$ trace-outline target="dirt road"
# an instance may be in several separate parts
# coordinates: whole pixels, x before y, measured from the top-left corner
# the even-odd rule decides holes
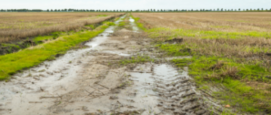
[[[115,26],[109,27],[106,31],[85,44],[87,48],[69,51],[66,55],[58,57],[56,60],[45,62],[37,67],[26,70],[13,76],[13,79],[9,82],[0,82],[0,114],[7,115],[113,115],[179,115],[194,114],[199,115],[206,114],[210,114],[210,110],[206,104],[202,101],[203,98],[197,90],[193,82],[187,72],[187,68],[180,70],[171,65],[165,61],[159,61],[136,64],[121,65],[118,63],[122,60],[131,59],[131,56],[139,55],[147,55],[158,60],[160,52],[155,49],[151,44],[151,40],[141,33],[134,23],[132,18],[130,20],[133,30],[121,29],[115,30]]]

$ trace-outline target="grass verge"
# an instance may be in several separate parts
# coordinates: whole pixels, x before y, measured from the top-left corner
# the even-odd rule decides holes
[[[112,22],[105,22],[100,26],[92,31],[85,31],[77,32],[71,35],[60,36],[59,38],[51,42],[45,43],[32,48],[25,49],[18,52],[1,56],[0,57],[0,80],[4,80],[8,78],[11,75],[17,72],[17,71],[32,67],[39,64],[44,61],[49,59],[53,59],[57,54],[65,52],[71,48],[82,42],[89,40],[89,39],[94,37],[103,32],[109,26],[115,24]]]

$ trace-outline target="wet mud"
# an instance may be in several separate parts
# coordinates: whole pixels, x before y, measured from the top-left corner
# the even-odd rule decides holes
[[[211,114],[208,105],[205,104],[203,96],[198,91],[193,81],[188,74],[188,68],[178,69],[168,63],[161,62],[157,63],[150,62],[141,64],[123,65],[117,64],[124,59],[128,59],[132,56],[137,55],[150,55],[148,56],[159,58],[159,54],[151,44],[151,41],[142,33],[139,30],[134,23],[134,19],[130,18],[130,22],[134,30],[121,29],[114,32],[115,26],[110,27],[101,34],[85,44],[88,48],[72,50],[66,54],[57,58],[56,60],[44,62],[38,66],[14,75],[10,82],[0,82],[0,115],[17,115],[21,114],[28,115],[207,115]],[[191,58],[189,57],[175,57],[178,58]],[[174,58],[168,58],[166,60],[176,59]]]

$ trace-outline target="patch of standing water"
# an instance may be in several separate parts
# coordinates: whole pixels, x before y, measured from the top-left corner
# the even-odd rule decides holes
[[[39,97],[44,94],[49,95],[57,94],[58,95],[73,90],[75,85],[73,81],[76,77],[77,73],[80,69],[80,64],[87,60],[82,57],[88,54],[92,50],[97,50],[97,46],[104,42],[108,37],[109,34],[114,32],[115,26],[111,26],[102,33],[96,37],[92,39],[92,41],[86,43],[89,47],[84,49],[74,50],[69,51],[64,55],[52,61],[46,61],[38,66],[13,75],[12,77],[17,79],[13,79],[9,82],[0,82],[0,105],[4,105],[5,107],[9,107],[13,109],[26,109],[22,107],[28,103],[28,101],[34,101],[39,100]],[[119,20],[115,22],[117,24],[126,16],[122,16]]]
[[[129,20],[133,30],[133,32],[138,32],[139,28],[136,26],[135,21],[131,16],[129,19]]]
[[[189,77],[186,71],[179,73],[176,68],[168,64],[143,64],[145,65],[140,65],[135,68],[131,73],[130,71],[131,78],[130,78],[134,83],[134,84],[131,89],[126,89],[129,90],[129,94],[133,93],[137,94],[135,96],[129,97],[129,100],[133,99],[135,103],[129,103],[133,106],[140,109],[144,109],[145,110],[143,114],[141,115],[152,115],[160,113],[162,113],[163,109],[158,106],[160,97],[158,96],[160,93],[164,93],[166,92],[159,91],[157,86],[160,85],[164,85],[172,83],[172,80],[179,78],[182,79],[189,79]],[[128,91],[123,91],[123,92],[127,92]]]

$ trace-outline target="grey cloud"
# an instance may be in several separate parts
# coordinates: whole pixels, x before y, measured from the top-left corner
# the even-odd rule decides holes
[[[65,8],[86,9],[199,9],[203,8],[207,9],[222,8],[228,9],[235,8],[240,8],[244,9],[249,8],[266,8],[270,9],[271,0],[0,0],[1,4],[0,5],[0,9],[16,9],[20,8],[39,9],[61,9]]]

